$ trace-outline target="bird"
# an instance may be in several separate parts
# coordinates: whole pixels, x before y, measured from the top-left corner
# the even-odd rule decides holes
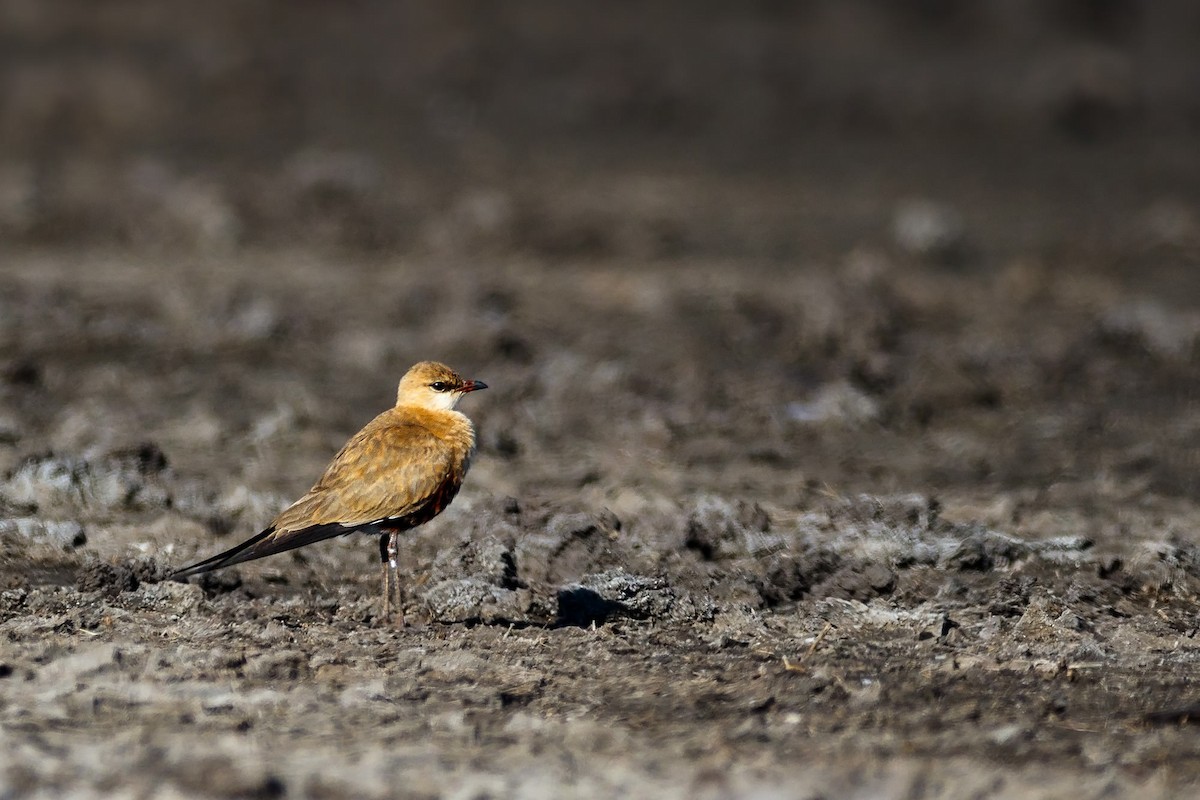
[[[483,381],[466,379],[441,362],[422,361],[409,368],[398,384],[396,404],[370,421],[343,446],[311,489],[283,511],[263,531],[229,550],[175,571],[170,577],[180,579],[279,553],[334,537],[358,532],[379,536],[379,549],[383,570],[383,620],[388,621],[395,588],[399,618],[395,624],[403,626],[403,598],[397,568],[400,534],[427,522],[442,512],[457,495],[475,452],[475,430],[470,420],[454,408],[467,393],[489,388]]]

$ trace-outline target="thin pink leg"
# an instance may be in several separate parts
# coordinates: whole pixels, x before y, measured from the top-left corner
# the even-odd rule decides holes
[[[404,603],[403,592],[398,572],[398,551],[399,535],[397,531],[389,534],[387,545],[387,569],[388,575],[384,578],[390,578],[390,585],[387,592],[388,599],[391,600],[392,586],[396,594],[396,603],[397,615],[395,623],[397,627],[404,627],[403,607]]]

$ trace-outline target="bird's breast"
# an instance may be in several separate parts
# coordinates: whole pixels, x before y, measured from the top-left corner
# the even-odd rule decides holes
[[[447,447],[455,456],[457,461],[468,462],[475,448],[475,435],[473,425],[466,416],[456,411],[434,410],[417,408],[407,410],[407,419],[421,426]]]

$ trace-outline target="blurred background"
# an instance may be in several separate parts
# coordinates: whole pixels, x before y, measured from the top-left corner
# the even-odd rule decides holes
[[[0,334],[5,345],[4,463],[36,449],[101,453],[143,435],[203,475],[233,460],[286,495],[316,471],[345,435],[389,401],[395,378],[419,358],[440,357],[496,386],[475,412],[496,468],[486,487],[507,493],[591,485],[605,502],[647,468],[663,494],[741,487],[796,503],[806,482],[848,488],[988,491],[1117,473],[1173,493],[1197,488],[1195,458],[1167,445],[1200,440],[1194,404],[1200,274],[1200,6],[1186,0],[955,0],[605,3],[187,2],[183,0],[0,0]]]
[[[247,246],[322,245],[373,251],[441,253],[475,261],[514,252],[556,260],[616,256],[684,262],[697,257],[745,257],[773,261],[828,258],[865,242],[985,267],[1019,252],[1104,251],[1094,267],[1117,267],[1133,245],[1195,243],[1200,83],[1200,9],[1186,0],[982,0],[813,0],[752,2],[564,3],[211,2],[201,7],[183,0],[4,0],[0,5],[0,233],[10,244],[95,244],[218,251]],[[1149,268],[1154,277],[1178,264],[1169,256]]]

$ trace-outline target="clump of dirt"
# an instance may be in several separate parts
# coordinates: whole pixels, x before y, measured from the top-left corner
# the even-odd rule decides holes
[[[166,565],[154,559],[141,558],[131,562],[117,563],[94,561],[87,563],[79,570],[76,581],[76,588],[81,592],[98,592],[109,595],[135,591],[144,584],[156,583],[162,580],[169,574],[170,570]]]
[[[70,456],[62,457],[51,454],[32,455],[22,460],[0,486],[4,490],[1,499],[14,506],[49,514],[91,507],[101,510],[162,508],[171,505],[171,498],[163,479],[167,466],[166,457],[155,444],[146,443],[134,447],[118,450],[98,459],[89,459]]]

